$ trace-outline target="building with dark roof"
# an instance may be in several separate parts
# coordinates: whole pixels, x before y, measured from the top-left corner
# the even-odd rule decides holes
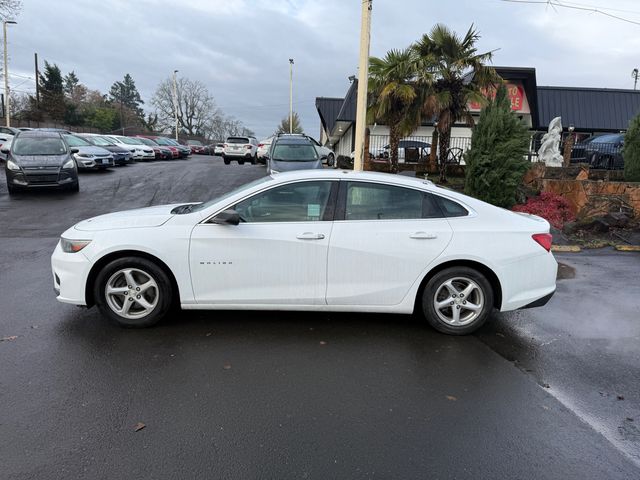
[[[558,116],[562,117],[562,123],[565,130],[571,126],[583,136],[624,131],[632,118],[640,113],[640,91],[591,88],[537,86],[536,73],[535,68],[511,67],[495,67],[496,71],[506,82],[509,96],[512,102],[512,109],[529,127],[533,132],[546,131],[551,120]],[[315,102],[321,119],[321,142],[330,145],[338,155],[348,155],[352,152],[355,142],[355,127],[356,105],[358,82],[354,79],[343,99],[318,97]],[[410,137],[419,140],[431,138],[434,128],[433,121],[427,121]],[[381,137],[379,143],[383,144],[388,141],[388,127],[381,125],[369,125],[372,136]],[[471,135],[471,128],[462,124],[455,124],[452,131],[452,138],[469,139]],[[469,107],[476,120],[479,116],[481,105],[470,104]],[[471,142],[462,142],[469,146]]]

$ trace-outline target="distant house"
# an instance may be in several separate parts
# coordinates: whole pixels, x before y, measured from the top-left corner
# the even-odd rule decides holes
[[[584,137],[594,134],[618,132],[626,130],[630,120],[640,112],[640,91],[592,88],[537,86],[535,68],[509,67],[495,67],[497,72],[507,83],[508,94],[511,99],[513,111],[526,123],[533,132],[546,131],[551,120],[558,116],[562,117],[563,127],[567,130],[569,126],[573,126],[580,136]],[[350,155],[355,145],[355,124],[358,83],[355,79],[351,84],[344,98],[316,97],[316,106],[321,122],[320,142],[332,147],[337,155]],[[372,145],[370,149],[373,153],[384,147],[388,142],[389,128],[384,125],[369,125]],[[470,144],[472,129],[462,123],[453,126],[451,146],[466,149]],[[433,120],[423,123],[408,139],[429,142],[433,134],[434,126]],[[470,109],[475,120],[479,118],[481,106],[470,104]]]

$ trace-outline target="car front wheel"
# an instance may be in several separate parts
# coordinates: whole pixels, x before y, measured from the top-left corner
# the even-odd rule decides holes
[[[466,267],[452,267],[439,272],[428,281],[424,289],[422,297],[422,307],[423,313],[430,325],[440,332],[453,335],[467,335],[481,327],[487,319],[492,309],[494,296],[492,288],[486,277],[476,270]]]
[[[151,326],[162,320],[170,309],[172,304],[172,287],[171,282],[166,273],[157,265],[153,262],[144,258],[134,257],[125,257],[113,261],[108,264],[99,272],[94,285],[94,298],[101,313],[112,321],[123,327],[130,328],[139,328]]]

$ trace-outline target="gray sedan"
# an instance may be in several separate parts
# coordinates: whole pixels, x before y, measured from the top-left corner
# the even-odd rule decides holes
[[[94,169],[92,170],[104,169],[114,166],[114,159],[113,154],[104,148],[93,145],[83,138],[70,134],[63,134],[63,137],[69,147],[79,150],[73,155],[79,169]]]

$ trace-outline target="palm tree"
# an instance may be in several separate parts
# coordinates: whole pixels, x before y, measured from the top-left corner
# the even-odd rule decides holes
[[[472,126],[474,122],[468,107],[469,102],[486,103],[486,92],[500,83],[501,81],[493,68],[486,65],[492,58],[492,52],[478,53],[475,45],[480,37],[472,25],[464,37],[460,38],[457,34],[444,25],[436,24],[429,34],[424,34],[422,38],[410,48],[418,58],[417,63],[418,71],[431,77],[430,90],[425,98],[425,104],[423,111],[433,110],[436,116],[440,150],[439,156],[440,164],[440,180],[446,183],[446,159],[450,144],[451,128],[455,122],[464,119],[468,126]]]
[[[420,125],[425,103],[419,83],[416,71],[416,57],[414,51],[410,48],[402,50],[393,49],[387,52],[384,58],[371,57],[369,61],[369,78],[368,83],[369,97],[367,117],[367,123],[371,124],[377,122],[388,125],[390,150],[391,171],[396,174],[398,170],[398,150],[401,137],[411,134]]]

